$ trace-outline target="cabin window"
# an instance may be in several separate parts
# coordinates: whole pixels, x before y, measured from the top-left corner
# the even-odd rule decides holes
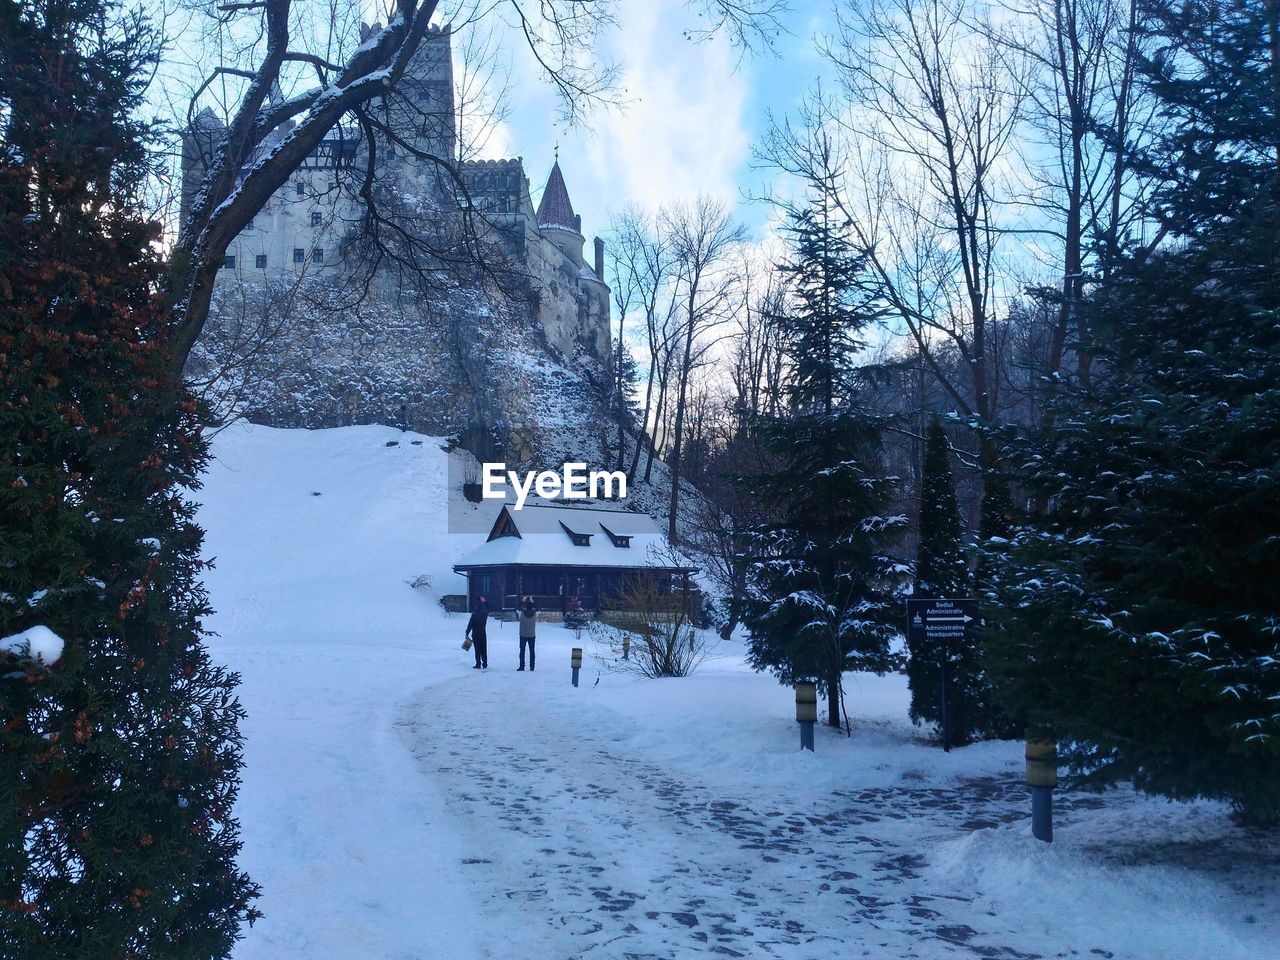
[[[536,596],[548,596],[557,595],[559,591],[559,578],[557,574],[541,572],[523,572],[521,581],[523,593]]]

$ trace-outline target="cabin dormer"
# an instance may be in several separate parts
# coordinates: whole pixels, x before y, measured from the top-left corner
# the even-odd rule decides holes
[[[598,524],[609,538],[614,547],[621,548],[630,548],[631,544],[631,535],[617,535],[602,523]]]
[[[561,520],[560,525],[564,531],[570,538],[572,542],[575,546],[590,547],[591,534],[578,533],[570,528]]]

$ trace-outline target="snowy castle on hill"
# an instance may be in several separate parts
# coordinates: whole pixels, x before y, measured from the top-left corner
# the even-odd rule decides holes
[[[410,151],[379,143],[379,183],[389,184],[409,222],[427,229],[469,204],[486,240],[500,249],[505,271],[519,280],[514,294],[508,290],[501,313],[514,317],[520,329],[482,330],[493,311],[471,296],[428,304],[431,294],[401,297],[400,280],[381,268],[374,288],[383,302],[400,304],[381,330],[362,324],[358,345],[345,334],[325,329],[314,343],[297,336],[276,350],[280,373],[259,374],[247,408],[250,419],[285,426],[329,426],[357,422],[400,422],[440,432],[464,432],[470,421],[508,417],[510,404],[496,403],[477,382],[487,376],[471,355],[513,340],[538,339],[551,357],[593,379],[608,366],[610,350],[610,290],[605,283],[604,242],[596,237],[588,263],[580,215],[575,214],[557,155],[535,209],[523,159],[451,161],[449,169],[416,154],[453,159],[459,155],[450,27],[432,28],[393,93],[378,105],[378,118],[414,147]],[[254,301],[254,289],[284,288],[305,277],[342,289],[353,275],[347,252],[363,230],[365,207],[358,194],[364,154],[357,132],[340,128],[312,154],[228,248],[217,290],[203,363],[208,370],[224,362],[218,351],[233,351],[253,323],[227,306]],[[207,107],[183,136],[182,207],[184,213],[198,191],[208,160],[227,131]],[[415,353],[441,353],[440,343],[450,343],[454,357],[414,357]],[[312,334],[328,322],[311,315],[306,319]],[[268,150],[290,130],[287,124],[263,147]],[[459,413],[459,396],[466,394],[473,409]],[[402,301],[417,298],[417,314]]]

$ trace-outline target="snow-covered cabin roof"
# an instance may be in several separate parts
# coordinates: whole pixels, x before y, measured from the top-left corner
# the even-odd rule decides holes
[[[519,565],[528,566],[623,568],[659,567],[672,570],[695,572],[699,569],[671,547],[653,519],[647,515],[626,511],[536,504],[527,504],[519,511],[509,502],[500,509],[486,542],[466,556],[454,568],[457,572],[478,567]]]

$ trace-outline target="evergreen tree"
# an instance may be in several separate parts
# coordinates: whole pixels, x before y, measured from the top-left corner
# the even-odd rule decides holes
[[[928,430],[922,466],[920,497],[919,537],[914,592],[917,596],[931,598],[958,598],[966,596],[969,588],[969,570],[963,550],[961,520],[948,458],[949,444],[941,424],[935,419]]]
[[[617,469],[626,470],[626,433],[637,429],[640,411],[636,398],[636,393],[639,382],[638,366],[631,352],[620,338],[614,338],[612,351],[613,361],[612,381],[608,404],[610,414],[617,426]]]
[[[894,576],[901,570],[884,552],[906,521],[885,514],[897,480],[880,475],[880,422],[859,403],[868,369],[857,365],[868,327],[879,318],[875,303],[861,291],[864,266],[849,237],[847,224],[837,216],[830,186],[819,184],[815,204],[793,216],[788,229],[793,250],[792,260],[778,267],[791,286],[791,309],[774,320],[788,341],[792,367],[787,384],[788,415],[757,424],[759,441],[778,467],[767,476],[746,478],[747,485],[777,520],[757,530],[751,539],[748,584],[743,620],[750,633],[750,661],[757,670],[769,669],[786,685],[810,677],[828,697],[828,723],[840,726],[840,677],[845,670],[885,671],[897,608],[890,599]]]
[[[141,191],[151,171],[147,127],[134,119],[160,39],[144,19],[97,0],[0,0],[0,464],[0,639],[41,625],[64,639],[64,654],[52,664],[32,658],[14,643],[0,644],[0,952],[7,959],[226,958],[257,890],[233,862],[240,845],[231,811],[239,784],[241,707],[230,694],[236,679],[211,663],[201,643],[200,619],[209,609],[198,579],[202,535],[184,491],[196,488],[206,453],[194,400],[166,373],[169,318],[160,295],[159,229],[141,209]]]
[[[919,520],[919,535],[914,592],[915,597],[956,599],[969,596],[970,578],[962,541],[962,528],[948,457],[949,443],[941,424],[935,419],[927,431],[921,478]],[[948,742],[963,744],[986,732],[983,721],[987,690],[973,630],[963,643],[947,643]],[[921,638],[910,640],[907,673],[911,694],[910,716],[915,723],[927,722],[941,724],[941,697],[943,645],[934,640]]]
[[[1280,117],[1276,112],[1278,25],[1260,3],[1153,5],[1148,82],[1170,126],[1140,157],[1171,241],[1154,253],[1138,252],[1115,264],[1114,281],[1093,298],[1090,321],[1098,370],[1091,387],[1066,391],[1057,402],[1052,432],[1013,446],[1031,501],[1045,504],[1043,516],[1014,530],[1011,544],[994,555],[989,595],[1005,613],[989,659],[1003,700],[1042,734],[1054,736],[1074,769],[1098,785],[1130,778],[1139,789],[1177,798],[1224,798],[1249,822],[1275,822],[1280,814],[1280,622],[1275,599],[1276,570],[1280,569],[1280,207]]]
[[[992,457],[988,457],[989,467],[984,471],[983,494],[980,504],[979,533],[980,542],[985,543],[993,538],[1007,539],[1014,528],[1014,505],[1008,479],[991,463]],[[992,442],[985,437],[982,442],[988,445]],[[982,580],[980,564],[977,579]]]
[[[990,560],[1006,549],[1016,525],[1017,515],[1009,478],[999,463],[997,431],[991,430],[979,438],[985,452],[979,457],[985,464],[982,498],[980,502],[978,563],[972,577],[973,593],[978,601],[980,623],[973,628],[973,645],[966,647],[967,662],[960,670],[967,680],[966,708],[970,713],[973,729],[983,737],[1008,739],[1023,736],[1026,729],[1025,717],[1011,710],[1009,704],[1002,704],[995,691],[987,652],[993,645],[992,636],[1001,629],[1002,618],[993,610],[989,588],[995,574]]]

